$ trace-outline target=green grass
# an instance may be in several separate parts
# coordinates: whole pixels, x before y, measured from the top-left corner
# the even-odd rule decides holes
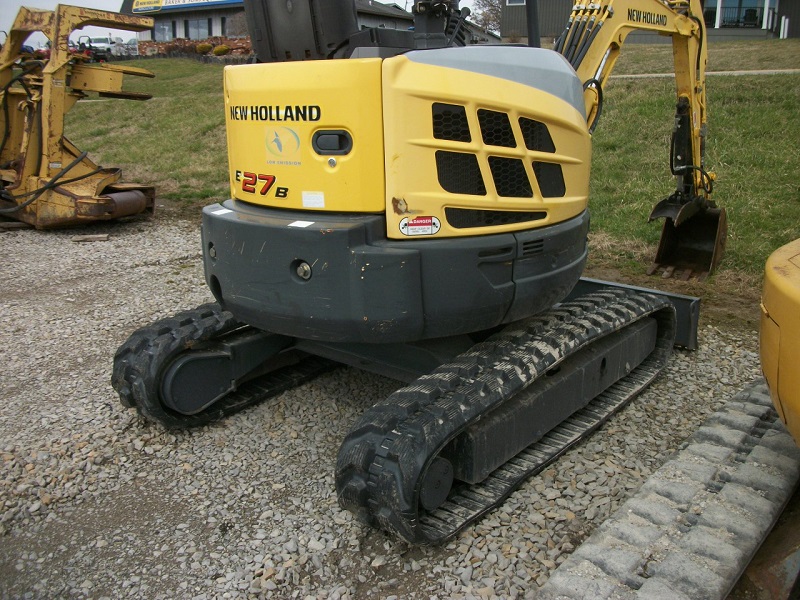
[[[760,40],[729,42],[710,41],[708,51],[708,63],[707,67],[709,71],[726,71],[772,69],[800,69],[800,38],[787,40]],[[613,74],[670,73],[673,67],[672,48],[671,44],[640,44],[632,43],[623,46]]]
[[[228,196],[227,164],[222,86],[222,65],[204,64],[190,60],[158,59],[132,63],[155,72],[156,79],[126,77],[126,90],[152,93],[153,99],[143,102],[116,100],[78,103],[68,115],[65,129],[68,136],[82,150],[88,151],[91,158],[101,165],[122,167],[125,180],[155,185],[159,201],[172,201],[185,207],[192,207]]]
[[[800,235],[800,167],[796,158],[800,152],[800,139],[795,125],[800,118],[800,75],[774,75],[770,76],[719,76],[708,80],[709,128],[706,152],[706,167],[717,174],[713,199],[727,210],[729,225],[728,245],[724,266],[754,274],[762,272],[765,259],[774,249]],[[674,110],[674,83],[668,79],[614,80],[607,88],[604,112],[594,137],[593,166],[590,197],[594,229],[629,243],[643,242],[656,245],[661,228],[645,222],[650,208],[674,190],[674,180],[669,173],[668,150]]]
[[[201,205],[228,197],[227,165],[221,66],[174,58],[133,62],[156,73],[156,79],[128,78],[126,89],[151,92],[155,98],[146,102],[121,101],[81,102],[67,115],[66,132],[75,144],[101,165],[122,167],[125,180],[155,184],[160,204],[197,215]],[[707,82],[710,121],[705,166],[717,174],[714,199],[727,209],[730,234],[723,269],[751,277],[760,277],[766,257],[777,247],[800,235],[800,135],[796,134],[800,116],[800,74],[762,76],[713,76]],[[674,112],[674,82],[668,78],[656,79],[614,79],[607,87],[604,111],[595,134],[590,201],[594,233],[610,241],[603,253],[628,272],[642,272],[643,249],[655,247],[661,227],[645,222],[652,206],[675,190],[668,166],[668,147]],[[736,68],[792,68],[800,65],[800,40],[718,44],[710,48],[709,70],[730,70]],[[626,46],[617,72],[670,71],[670,46],[632,45]]]

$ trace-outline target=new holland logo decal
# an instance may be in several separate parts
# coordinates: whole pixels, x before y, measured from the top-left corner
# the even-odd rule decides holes
[[[287,127],[274,127],[267,130],[265,143],[268,153],[267,160],[267,164],[276,164],[299,165],[300,138],[296,131]]]

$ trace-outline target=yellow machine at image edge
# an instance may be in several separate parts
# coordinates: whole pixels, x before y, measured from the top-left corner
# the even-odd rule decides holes
[[[766,264],[761,304],[760,350],[762,370],[767,381],[775,407],[796,442],[800,445],[800,238],[776,250],[769,258]]]

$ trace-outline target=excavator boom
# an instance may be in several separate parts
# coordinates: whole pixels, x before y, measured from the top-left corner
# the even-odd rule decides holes
[[[555,49],[566,57],[575,69],[583,85],[588,127],[593,132],[601,116],[604,90],[627,36],[634,31],[647,31],[670,37],[672,41],[676,92],[676,114],[670,149],[670,171],[676,177],[677,189],[672,195],[658,203],[651,212],[650,220],[665,218],[660,242],[650,274],[663,269],[665,275],[704,277],[715,269],[723,255],[727,231],[727,221],[724,209],[719,209],[710,198],[713,188],[714,174],[705,169],[704,156],[707,127],[705,74],[707,61],[707,41],[700,0],[608,0],[604,2],[576,5],[573,9],[566,28],[555,44]]]

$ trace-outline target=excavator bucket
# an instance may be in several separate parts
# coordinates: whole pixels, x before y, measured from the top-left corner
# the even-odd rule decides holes
[[[674,218],[664,215],[665,219],[657,252],[653,263],[648,271],[650,275],[660,272],[664,278],[674,277],[687,280],[694,276],[703,281],[718,265],[724,252],[727,235],[727,216],[724,208],[708,208],[699,211],[689,218],[681,219],[679,214]]]

